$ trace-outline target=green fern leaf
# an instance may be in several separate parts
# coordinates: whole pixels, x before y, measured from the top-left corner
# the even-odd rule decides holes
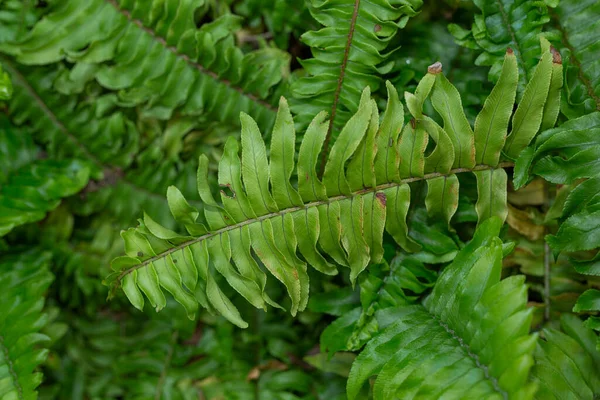
[[[307,75],[294,82],[292,86],[292,94],[295,100],[292,109],[298,116],[298,121],[302,127],[307,126],[314,115],[324,110],[331,112],[326,143],[328,143],[334,129],[338,132],[357,110],[362,89],[367,86],[376,92],[382,83],[381,74],[389,71],[394,63],[387,60],[392,51],[387,52],[389,43],[400,29],[405,26],[409,18],[416,15],[423,2],[419,0],[411,0],[399,2],[352,0],[326,1],[312,0],[308,2],[310,14],[324,27],[317,31],[309,31],[303,34],[301,38],[311,49],[313,58],[301,61]]]
[[[369,266],[368,274],[362,277],[360,281],[360,307],[350,308],[324,330],[321,336],[321,349],[331,354],[338,351],[353,351],[358,350],[372,338],[381,327],[382,320],[387,318],[386,312],[393,316],[398,307],[414,304],[418,297],[413,294],[421,294],[434,285],[436,273],[428,269],[414,256],[397,255],[390,263],[384,262],[382,264]],[[323,306],[318,295],[312,296],[309,306],[311,310],[331,313],[329,307]],[[332,313],[337,316],[342,313]]]
[[[497,237],[502,224],[498,218],[492,218],[480,225],[473,239],[456,257],[452,264],[443,271],[434,287],[432,294],[425,299],[423,305],[405,306],[399,308],[394,322],[369,342],[352,366],[347,387],[348,399],[354,399],[367,379],[374,374],[378,375],[373,388],[374,399],[401,399],[419,397],[432,399],[443,398],[515,398],[524,399],[533,397],[535,386],[527,383],[528,372],[532,365],[536,335],[528,335],[533,310],[526,308],[527,292],[523,276],[514,276],[501,280],[502,243]]]
[[[585,328],[579,318],[571,314],[562,314],[561,319],[561,325],[563,332],[548,328],[543,330],[544,340],[540,338],[535,353],[535,365],[532,371],[533,382],[539,382],[536,398],[541,400],[568,399],[595,399],[600,393],[600,353],[595,349],[596,337],[593,332]]]
[[[88,182],[90,171],[89,165],[79,160],[37,160],[39,151],[34,145],[31,137],[24,132],[18,130],[11,126],[3,117],[0,121],[0,143],[4,143],[0,149],[0,215],[0,237],[5,235],[17,226],[41,220],[45,217],[46,213],[56,208],[60,203],[62,198],[70,196],[80,191]]]
[[[289,65],[289,55],[276,49],[267,48],[245,55],[235,46],[233,32],[240,29],[240,18],[227,14],[197,29],[193,17],[203,2],[156,1],[147,5],[142,1],[119,0],[59,1],[52,12],[44,18],[20,41],[1,45],[3,51],[14,56],[19,63],[31,65],[49,64],[65,59],[76,64],[65,78],[79,93],[92,78],[109,90],[118,91],[118,102],[131,106],[142,105],[144,116],[168,120],[176,109],[188,116],[208,115],[214,120],[225,122],[234,121],[241,110],[247,112],[257,120],[263,129],[271,127],[275,113],[269,97],[274,88],[283,80]]]
[[[550,21],[549,8],[555,6],[554,1],[544,0],[534,2],[526,0],[476,0],[475,5],[481,10],[481,14],[476,14],[471,30],[466,30],[455,24],[449,24],[449,30],[454,36],[458,44],[482,51],[476,61],[476,65],[490,66],[489,76],[491,81],[497,82],[500,76],[504,53],[508,47],[514,51],[519,71],[519,82],[517,91],[520,97],[533,73],[536,63],[537,55],[540,49],[539,38],[544,28]]]
[[[47,324],[47,316],[42,313],[45,299],[44,295],[53,278],[52,274],[48,270],[49,254],[31,252],[17,255],[3,257],[0,261],[0,302],[2,306],[0,310],[0,398],[4,400],[15,399],[37,399],[36,387],[42,382],[42,374],[35,370],[46,358],[49,351],[38,346],[51,339],[39,331]]]
[[[600,109],[600,61],[594,56],[598,50],[600,35],[596,16],[600,13],[600,4],[593,0],[561,0],[552,15],[552,22],[554,26],[560,33],[562,47],[561,51],[566,61],[565,82],[565,96],[561,106],[562,111],[568,118],[575,118]]]
[[[293,124],[286,102],[282,100],[276,126],[281,131],[272,133],[270,162],[259,128],[249,116],[242,114],[241,162],[237,154],[238,146],[230,138],[225,156],[220,164],[219,184],[229,190],[221,192],[222,203],[217,203],[210,189],[207,156],[200,156],[198,174],[198,191],[203,203],[203,212],[190,207],[181,195],[171,209],[178,210],[176,218],[185,225],[190,236],[166,230],[146,216],[139,227],[123,232],[127,256],[115,260],[112,273],[106,280],[114,289],[121,285],[134,305],[143,309],[143,292],[158,311],[166,304],[161,287],[169,292],[186,307],[189,316],[193,317],[199,305],[191,300],[196,294],[201,305],[217,308],[240,326],[246,326],[239,314],[223,293],[216,290],[219,275],[250,303],[260,308],[271,302],[264,294],[264,278],[247,272],[255,269],[252,252],[285,287],[291,300],[291,314],[302,311],[307,304],[309,283],[306,260],[318,270],[328,274],[336,274],[335,263],[349,268],[352,285],[370,262],[378,263],[383,257],[382,237],[385,229],[405,250],[414,251],[420,248],[409,235],[406,218],[410,202],[410,182],[430,180],[426,205],[431,215],[441,215],[448,224],[457,207],[458,183],[455,173],[474,172],[477,177],[479,198],[477,206],[480,223],[493,216],[506,217],[506,173],[500,165],[450,169],[464,147],[455,147],[446,130],[422,113],[422,106],[440,71],[432,71],[418,87],[415,95],[406,95],[415,118],[402,129],[402,120],[393,125],[389,111],[400,108],[397,94],[389,84],[390,102],[381,126],[368,86],[363,92],[358,110],[341,131],[330,153],[322,181],[316,174],[318,157],[325,139],[327,125],[324,114],[317,115],[304,136],[297,162],[297,185],[291,180],[295,157]],[[492,143],[500,143],[507,131],[496,128],[489,130]],[[445,249],[422,261],[443,262],[440,257],[451,257]],[[452,92],[453,110],[461,103],[449,81],[444,89]],[[474,161],[476,148],[472,133],[466,153]],[[436,142],[433,151],[426,157],[425,152],[429,136]],[[378,151],[382,135],[389,148]],[[238,254],[238,259],[233,258],[236,268],[229,265],[233,254]],[[394,132],[401,132],[398,141]],[[182,284],[185,275],[189,284]],[[240,236],[237,244],[231,241]],[[187,270],[199,273],[184,274]]]

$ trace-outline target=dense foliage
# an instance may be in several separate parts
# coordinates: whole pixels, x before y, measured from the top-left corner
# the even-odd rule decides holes
[[[0,0],[0,400],[27,399],[321,399],[600,399],[600,3],[593,0],[303,0]]]

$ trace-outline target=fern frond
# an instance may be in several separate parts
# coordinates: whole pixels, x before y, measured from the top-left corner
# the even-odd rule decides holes
[[[530,180],[532,175],[537,175],[553,183],[562,184],[577,184],[568,195],[559,215],[561,223],[555,234],[546,236],[546,241],[557,255],[562,252],[571,254],[571,262],[578,273],[593,276],[600,275],[599,252],[594,256],[576,253],[590,250],[597,251],[600,246],[600,112],[597,111],[582,117],[568,121],[557,128],[548,130],[538,137],[534,144],[527,148],[518,159],[515,168],[515,187],[521,187]],[[589,289],[581,295],[572,311],[596,313],[600,312],[600,292],[596,289]],[[589,323],[594,324],[593,316]]]
[[[541,400],[576,399],[596,399],[600,394],[600,353],[596,350],[595,345],[597,338],[591,331],[585,328],[579,318],[571,314],[562,314],[561,319],[562,332],[555,329],[548,328],[543,330],[543,339],[539,340],[534,354],[535,364],[532,370],[532,378],[534,382],[539,382],[536,398]]]
[[[201,2],[155,1],[150,4],[140,1],[122,0],[60,1],[54,11],[39,22],[26,37],[15,43],[1,46],[2,50],[15,56],[18,62],[25,64],[49,64],[65,59],[75,63],[70,78],[82,80],[77,86],[83,88],[86,81],[94,79],[106,88],[118,92],[119,101],[131,106],[141,105],[145,116],[168,120],[176,109],[182,114],[195,116],[205,114],[216,120],[224,122],[234,121],[240,110],[251,114],[264,129],[270,127],[275,115],[269,95],[283,79],[289,66],[289,55],[276,49],[265,48],[245,55],[235,46],[233,33],[240,28],[240,18],[227,14],[197,29],[193,18]]]
[[[481,10],[481,14],[476,14],[471,30],[466,30],[455,24],[450,24],[449,29],[459,44],[482,52],[476,61],[476,65],[490,66],[489,76],[491,81],[496,82],[499,78],[504,52],[509,47],[515,52],[519,73],[519,79],[518,92],[520,97],[533,73],[540,47],[539,42],[540,35],[550,20],[549,7],[555,7],[554,0],[531,1],[527,0],[478,0],[474,3]]]
[[[431,399],[443,398],[532,399],[536,386],[527,383],[537,336],[528,334],[533,310],[527,308],[527,290],[523,276],[514,276],[501,280],[503,245],[497,236],[503,223],[497,218],[487,220],[479,226],[472,241],[461,250],[453,262],[442,272],[433,289],[422,305],[400,307],[393,322],[378,335],[370,341],[354,362],[349,377],[347,391],[349,400],[355,399],[362,386],[372,375],[377,374],[373,390],[375,400],[421,397]]]
[[[418,296],[433,285],[437,276],[435,272],[424,267],[422,263],[412,256],[398,255],[389,264],[385,263],[370,267],[368,273],[360,282],[360,306],[347,311],[329,325],[323,332],[320,339],[322,351],[327,351],[331,354],[338,351],[357,351],[372,338],[379,330],[378,317],[387,312],[392,313],[399,307],[413,304],[418,300]],[[313,295],[308,307],[313,311],[316,306]]]
[[[138,227],[122,232],[127,256],[115,259],[112,264],[114,271],[105,281],[115,288],[121,285],[130,301],[141,310],[144,305],[143,292],[158,311],[167,303],[161,288],[170,292],[193,318],[199,304],[206,308],[215,309],[239,326],[247,326],[238,311],[219,288],[214,277],[221,274],[232,287],[254,306],[261,308],[274,303],[264,292],[266,276],[257,264],[252,252],[286,288],[292,301],[291,314],[304,310],[308,300],[307,263],[322,273],[336,274],[334,263],[349,267],[352,284],[370,262],[379,263],[383,257],[382,238],[384,229],[404,248],[414,251],[414,244],[408,234],[406,217],[410,203],[410,182],[428,180],[428,212],[433,215],[442,215],[447,224],[456,209],[458,192],[456,173],[471,172],[476,176],[480,194],[477,205],[480,223],[493,216],[506,217],[506,172],[498,162],[506,134],[504,123],[474,134],[464,115],[458,93],[442,74],[440,65],[434,65],[413,94],[406,94],[408,108],[415,118],[403,128],[403,108],[393,87],[388,83],[389,103],[380,127],[376,105],[365,88],[357,113],[347,123],[332,148],[322,180],[317,177],[316,164],[329,127],[325,112],[317,115],[304,135],[297,161],[297,184],[289,182],[295,170],[295,136],[293,120],[286,101],[282,98],[271,141],[270,160],[259,128],[248,115],[242,114],[242,155],[240,163],[238,142],[232,138],[228,140],[219,168],[222,204],[217,203],[209,189],[207,156],[199,157],[198,190],[204,206],[203,213],[189,205],[179,190],[172,186],[166,195],[175,220],[186,226],[186,236],[166,229],[146,214]],[[444,129],[422,113],[422,106],[432,87],[445,121]],[[513,104],[491,95],[492,110],[485,106],[481,114],[495,120],[508,119]],[[529,122],[513,129],[510,137],[519,149],[530,141],[540,125]],[[534,99],[519,106],[514,118],[522,118],[543,108],[544,101]],[[474,165],[479,141],[488,141],[489,164]],[[430,136],[436,144],[430,154],[424,154]],[[510,65],[507,60],[507,73],[518,73]],[[537,80],[528,89],[534,92]],[[297,249],[304,259],[298,258]]]
[[[333,129],[339,130],[357,110],[362,89],[369,85],[373,91],[377,91],[382,82],[381,75],[390,71],[393,62],[388,61],[389,55],[393,50],[388,48],[389,43],[399,30],[405,26],[409,18],[416,15],[422,4],[422,0],[392,1],[341,0],[337,1],[310,0],[308,4],[310,13],[324,27],[317,31],[310,31],[303,34],[301,38],[311,49],[313,58],[301,61],[307,76],[300,78],[292,84],[292,95],[296,101],[292,103],[292,108],[301,126],[306,128],[313,116],[326,109],[330,114],[327,138],[330,138]]]
[[[42,373],[34,371],[45,359],[49,350],[39,348],[38,345],[51,340],[39,331],[46,325],[47,317],[41,312],[44,305],[44,294],[53,279],[52,275],[48,270],[49,254],[29,252],[17,255],[6,256],[0,259],[0,312],[0,399],[6,400],[13,399],[37,399],[36,389],[42,379]]]
[[[46,213],[57,207],[63,198],[79,192],[88,183],[90,168],[86,163],[78,160],[37,160],[39,150],[35,147],[30,136],[12,127],[5,118],[0,118],[0,150],[0,237],[5,235],[17,226],[38,221],[44,218]]]
[[[64,96],[52,91],[52,84],[58,73],[55,69],[42,68],[30,69],[20,67],[20,69],[6,58],[2,58],[2,62],[11,76],[14,88],[14,95],[9,105],[9,113],[13,122],[18,125],[29,124],[37,142],[45,144],[49,157],[59,159],[69,157],[81,159],[91,164],[93,178],[100,179],[104,170],[111,170],[115,168],[123,168],[131,164],[134,155],[139,149],[138,133],[133,123],[121,112],[114,112],[109,117],[98,118],[99,110],[93,106],[81,106],[77,96]]]
[[[566,75],[566,96],[561,108],[564,114],[571,118],[578,117],[596,110],[600,110],[600,60],[595,56],[600,48],[600,32],[597,17],[600,12],[600,4],[593,0],[561,0],[555,10],[551,12],[553,24],[560,33],[563,54],[567,60]]]
[[[14,96],[9,105],[9,113],[14,123],[28,127],[38,142],[46,143],[48,155],[55,159],[78,158],[83,160],[91,167],[91,177],[96,179],[88,185],[82,195],[85,201],[77,207],[80,214],[88,215],[101,209],[106,209],[125,224],[132,223],[132,215],[137,215],[144,209],[148,210],[162,223],[170,227],[174,226],[167,209],[164,194],[168,186],[175,181],[187,194],[194,190],[195,182],[192,164],[181,168],[178,161],[156,159],[156,155],[141,153],[135,158],[142,144],[136,126],[122,112],[117,111],[105,116],[99,107],[78,105],[79,98],[75,95],[66,96],[52,91],[51,84],[59,75],[58,70],[42,68],[31,69],[23,68],[17,70],[13,64],[3,58],[14,81]],[[164,138],[157,138],[162,147],[169,147],[169,126]],[[138,168],[128,168],[135,159]]]

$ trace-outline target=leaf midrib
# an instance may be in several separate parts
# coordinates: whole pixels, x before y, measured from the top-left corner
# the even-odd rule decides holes
[[[180,250],[202,241],[216,236],[220,234],[240,228],[244,226],[285,215],[286,214],[340,201],[363,195],[401,186],[408,183],[427,180],[439,177],[446,177],[454,174],[513,167],[515,163],[509,162],[502,162],[498,166],[478,165],[472,168],[458,168],[450,170],[448,173],[434,173],[426,174],[422,177],[414,177],[403,179],[397,182],[381,184],[374,187],[360,190],[347,195],[341,195],[332,197],[325,200],[306,203],[302,206],[290,207],[231,225],[222,228],[182,243],[121,272],[116,279],[117,284],[127,275],[132,272]]]
[[[337,85],[334,94],[331,115],[326,136],[323,147],[321,167],[321,175],[324,171],[325,163],[327,159],[328,155],[329,144],[337,112],[340,95],[343,85],[347,65],[354,34],[357,19],[359,14],[360,0],[355,0],[352,17],[351,18],[347,41],[344,50],[344,54],[342,60]],[[111,2],[115,0],[107,0]]]

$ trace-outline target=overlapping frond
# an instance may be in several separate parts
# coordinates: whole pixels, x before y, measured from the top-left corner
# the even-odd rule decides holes
[[[517,275],[501,280],[503,246],[498,237],[502,224],[498,218],[491,218],[480,224],[472,241],[461,250],[452,263],[441,273],[431,293],[421,305],[399,307],[397,317],[377,336],[370,341],[354,362],[350,373],[347,390],[349,400],[355,399],[363,384],[373,375],[377,375],[373,388],[374,400],[415,398],[444,399],[482,398],[489,399],[532,399],[536,386],[527,382],[533,358],[537,335],[528,335],[533,310],[527,307],[527,288],[524,283],[525,277]]]
[[[64,96],[52,90],[53,82],[59,73],[58,69],[42,68],[18,68],[6,58],[2,60],[13,81],[14,94],[9,104],[8,111],[12,121],[18,125],[27,124],[38,143],[44,144],[49,157],[58,159],[69,158],[78,158],[89,163],[92,169],[92,176],[97,179],[101,177],[104,170],[129,166],[139,148],[139,135],[134,125],[120,110],[105,116],[99,115],[100,111],[96,106],[81,105],[79,96]]]
[[[509,47],[515,52],[520,75],[518,89],[519,96],[523,93],[526,85],[533,73],[539,51],[539,36],[550,21],[549,7],[555,7],[558,2],[554,0],[531,1],[527,0],[476,0],[475,4],[481,10],[481,14],[476,14],[471,30],[466,30],[455,24],[450,24],[449,29],[458,43],[464,46],[481,51],[480,55],[476,61],[476,65],[490,66],[489,78],[494,82],[498,80],[500,73],[504,51]]]
[[[191,192],[185,188],[195,186],[194,167],[190,164],[181,168],[177,153],[170,157],[168,153],[180,151],[171,147],[171,142],[179,140],[177,129],[189,129],[194,125],[181,121],[168,125],[163,137],[156,138],[150,145],[158,144],[166,154],[157,154],[156,150],[138,153],[143,140],[133,122],[121,111],[105,111],[99,106],[82,106],[77,95],[63,95],[52,90],[52,83],[59,74],[59,70],[42,68],[17,70],[12,63],[6,63],[14,81],[14,95],[7,109],[13,122],[27,127],[32,133],[37,142],[44,143],[49,157],[56,159],[68,159],[77,158],[85,161],[91,170],[91,177],[95,179],[81,195],[84,201],[77,207],[79,214],[88,215],[104,208],[128,225],[144,209],[152,212],[156,219],[170,227],[174,227],[164,196],[167,187],[175,182],[186,194]],[[137,168],[129,168],[135,160]]]
[[[598,398],[600,394],[600,352],[595,348],[596,336],[591,331],[585,328],[579,318],[571,314],[562,314],[561,323],[562,332],[556,329],[549,328],[542,330],[543,338],[539,339],[534,355],[536,364],[532,370],[532,380],[539,383],[536,399],[545,400],[573,399],[590,400]]]
[[[565,95],[561,111],[570,118],[574,118],[596,110],[600,110],[600,61],[597,55],[600,48],[600,28],[597,16],[600,14],[600,3],[593,0],[560,0],[555,10],[551,12],[553,25],[559,31],[562,45],[561,51],[566,58],[566,74]]]
[[[0,399],[4,400],[21,399],[37,399],[36,387],[42,382],[42,374],[36,371],[38,366],[46,359],[49,350],[38,347],[43,343],[49,341],[49,337],[39,332],[47,323],[47,317],[42,311],[45,301],[44,294],[53,279],[52,275],[48,270],[49,254],[30,252],[0,258],[0,327]]]
[[[392,260],[390,264],[384,263],[371,267],[366,275],[360,281],[360,305],[337,315],[342,315],[329,325],[322,333],[320,342],[322,351],[327,351],[331,354],[338,351],[355,351],[361,349],[379,330],[378,318],[387,313],[393,314],[398,307],[414,304],[423,293],[434,284],[437,274],[433,271],[425,267],[422,263],[412,256],[399,255]],[[315,298],[313,295],[309,304],[309,309],[314,310],[316,305],[312,303]]]
[[[310,13],[324,27],[317,31],[308,31],[301,36],[302,41],[311,47],[313,58],[300,61],[307,75],[292,83],[292,95],[297,101],[292,104],[292,109],[298,116],[297,120],[303,128],[308,125],[313,116],[324,110],[330,112],[329,138],[333,129],[339,130],[357,110],[362,89],[368,85],[375,92],[382,83],[381,75],[390,71],[394,64],[388,60],[389,54],[395,50],[389,48],[389,43],[397,33],[399,28],[403,28],[411,17],[417,14],[423,0],[368,1],[364,0],[312,0],[308,2]]]
[[[529,147],[523,152],[517,161],[515,172],[515,188],[523,185],[535,174],[553,183],[562,184],[575,184],[566,199],[559,215],[561,224],[555,234],[546,236],[546,240],[556,254],[563,252],[571,254],[571,262],[577,272],[585,275],[600,276],[600,213],[600,112],[597,111],[579,118],[570,120],[559,127],[546,131]],[[582,294],[572,311],[596,314],[600,311],[600,290],[591,288]],[[587,322],[591,328],[599,329],[597,316],[592,316]]]
[[[90,173],[90,167],[85,163],[78,160],[41,160],[37,159],[39,151],[28,134],[15,128],[9,124],[3,116],[0,120],[0,237],[5,235],[17,226],[37,221],[43,219],[48,211],[52,210],[60,204],[62,198],[75,194],[87,184]]]
[[[507,53],[504,75],[486,102],[473,131],[464,115],[458,92],[442,74],[440,65],[434,65],[413,94],[406,93],[406,102],[414,119],[403,127],[403,108],[393,87],[388,84],[389,102],[380,127],[377,109],[368,89],[364,90],[358,111],[347,123],[331,150],[322,180],[317,176],[316,165],[329,126],[325,112],[317,115],[304,135],[296,164],[294,123],[285,99],[281,99],[279,112],[271,138],[270,158],[257,125],[249,116],[242,114],[242,153],[240,162],[238,142],[232,137],[228,141],[218,169],[222,203],[216,203],[208,183],[208,158],[200,156],[198,174],[198,191],[203,203],[203,211],[190,206],[178,189],[170,187],[166,197],[175,220],[185,226],[187,234],[180,234],[163,227],[146,214],[138,227],[122,232],[127,256],[115,259],[111,265],[115,271],[106,281],[114,287],[122,286],[130,301],[140,310],[144,307],[144,294],[158,311],[166,304],[163,289],[171,293],[193,317],[199,305],[219,312],[238,325],[248,326],[217,284],[219,275],[253,305],[260,308],[275,304],[265,293],[266,275],[257,263],[257,259],[285,286],[290,297],[292,314],[305,309],[308,299],[307,263],[324,274],[337,274],[336,264],[350,267],[350,278],[353,283],[370,262],[379,263],[383,255],[382,241],[384,229],[405,249],[413,251],[420,247],[409,237],[406,217],[410,203],[410,182],[426,180],[428,184],[426,203],[428,213],[448,224],[457,209],[459,181],[455,173],[472,171],[477,178],[479,197],[476,207],[480,222],[494,216],[506,218],[506,173],[499,162],[502,148],[511,156],[525,147],[538,130],[545,99],[533,93],[538,85],[550,84],[536,79],[528,88],[533,99],[526,93],[513,118],[513,129],[505,145],[508,121],[512,112],[513,100],[504,92],[515,93],[517,72],[513,53]],[[430,91],[434,106],[444,121],[444,128],[422,113],[422,106]],[[552,66],[549,50],[543,58],[539,71]],[[428,155],[425,151],[430,137],[436,144]],[[289,182],[295,171],[297,182]]]
[[[147,2],[127,0],[62,0],[57,3],[53,12],[41,20],[27,36],[17,42],[1,46],[2,50],[15,56],[17,61],[24,64],[49,64],[65,59],[75,64],[64,79],[81,91],[87,82],[94,79],[104,87],[118,93],[112,101],[122,106],[141,106],[145,116],[168,120],[176,109],[185,116],[207,114],[214,120],[236,123],[236,118],[241,110],[253,116],[263,128],[270,127],[275,116],[270,97],[275,87],[284,79],[289,63],[289,55],[277,49],[265,48],[246,54],[236,47],[233,33],[240,28],[240,18],[227,14],[201,27],[196,28],[195,13],[205,1],[191,1],[181,2],[176,0]]]

